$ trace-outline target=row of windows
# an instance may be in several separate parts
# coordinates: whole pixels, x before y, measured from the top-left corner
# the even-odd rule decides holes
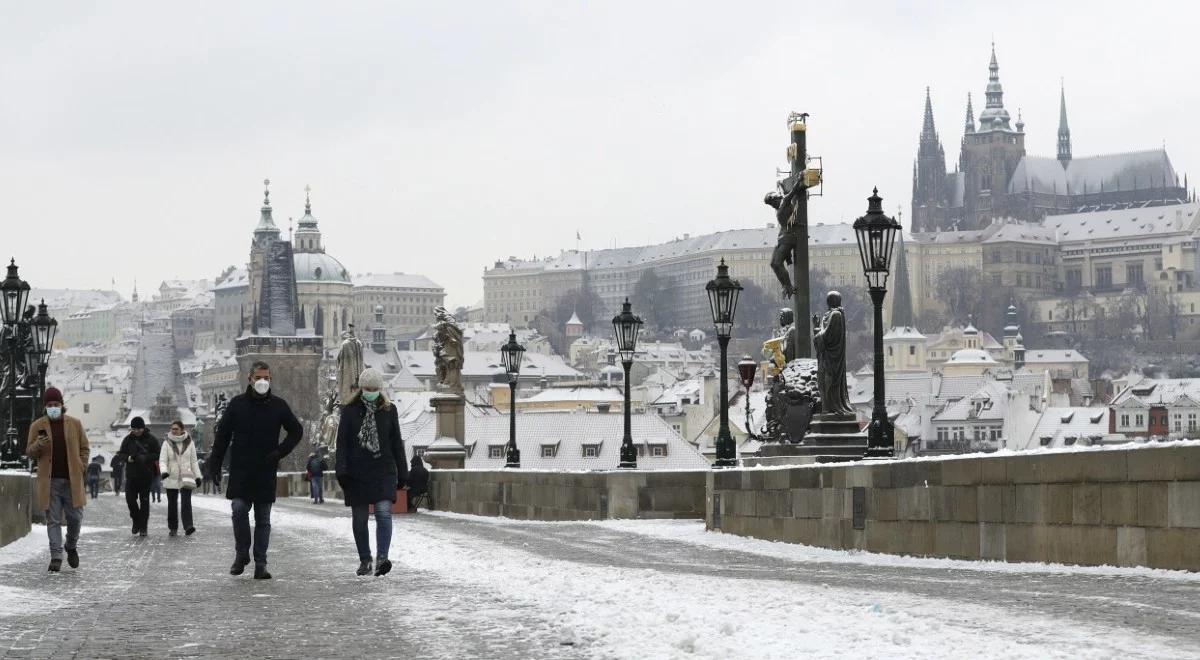
[[[489,459],[504,459],[506,455],[506,445],[490,445],[488,455]],[[599,458],[600,445],[582,445],[581,456],[585,458]],[[668,457],[668,446],[656,444],[650,446],[649,455],[653,457]],[[557,456],[558,445],[542,445],[541,450],[541,458],[553,458]],[[637,445],[639,456],[646,456],[646,445]]]

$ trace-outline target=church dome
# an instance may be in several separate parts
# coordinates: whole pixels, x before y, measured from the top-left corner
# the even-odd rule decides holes
[[[318,283],[327,282],[351,284],[350,274],[340,261],[328,254],[321,252],[312,253],[298,252],[294,254],[294,267],[297,282],[314,282]]]
[[[979,349],[962,349],[953,353],[948,362],[950,364],[986,364],[991,365],[996,364],[995,360],[986,351]]]

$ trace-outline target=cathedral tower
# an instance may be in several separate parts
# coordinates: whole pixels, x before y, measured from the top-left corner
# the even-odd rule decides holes
[[[989,81],[985,92],[986,106],[980,114],[978,130],[964,134],[960,164],[965,174],[964,189],[964,229],[977,229],[990,224],[991,220],[1011,213],[1008,207],[1008,183],[1025,152],[1023,124],[1014,129],[1010,124],[1011,118],[1003,103],[1003,91],[999,78],[999,68],[993,44],[989,68]]]
[[[946,207],[945,188],[946,176],[944,151],[935,128],[929,88],[927,86],[924,113],[923,126],[919,141],[918,156],[913,175],[912,220],[912,233],[934,231],[944,228],[946,220]]]
[[[1072,155],[1070,135],[1067,118],[1067,113],[1065,105],[1065,88],[1060,88],[1060,119],[1057,137],[1057,158],[1065,170],[1068,167],[1072,159]]]

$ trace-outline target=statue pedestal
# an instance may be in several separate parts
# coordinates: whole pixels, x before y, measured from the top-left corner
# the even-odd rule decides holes
[[[859,429],[859,423],[854,413],[842,414],[815,414],[801,444],[766,444],[759,448],[759,460],[754,463],[760,465],[801,464],[809,462],[835,462],[859,460],[865,456],[868,444],[867,432]]]
[[[461,469],[465,467],[466,451],[464,443],[465,435],[465,399],[457,394],[443,393],[432,397],[430,401],[435,411],[435,441],[428,446],[424,455],[425,460],[435,469]]]

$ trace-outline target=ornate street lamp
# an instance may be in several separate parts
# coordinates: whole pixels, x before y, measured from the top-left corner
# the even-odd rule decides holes
[[[746,398],[745,402],[746,414],[746,423],[747,435],[752,438],[755,436],[751,427],[750,390],[754,382],[757,367],[757,363],[748,355],[744,355],[738,365],[738,371],[741,382],[746,391]]]
[[[734,467],[737,463],[735,444],[729,430],[728,415],[727,350],[732,331],[738,298],[742,288],[739,282],[730,278],[728,272],[728,267],[722,259],[718,266],[716,278],[707,283],[706,288],[713,320],[717,334],[720,348],[720,425],[716,442],[716,459],[713,467]]]
[[[633,444],[631,423],[630,374],[637,343],[638,335],[643,324],[641,318],[632,314],[630,301],[626,298],[620,313],[612,318],[617,347],[624,370],[624,434],[620,451],[619,467],[632,469],[637,467],[637,452]]]
[[[30,285],[18,276],[18,267],[15,263],[15,259],[10,259],[10,264],[7,268],[7,276],[0,285],[0,304],[3,323],[9,326],[14,326],[18,323],[25,308],[30,290]]]
[[[894,246],[895,236],[902,228],[895,219],[885,215],[882,209],[882,201],[876,188],[870,198],[867,213],[854,222],[853,227],[856,235],[869,293],[874,307],[874,403],[871,423],[869,427],[867,457],[890,457],[894,455],[894,431],[887,417],[884,387],[883,329],[882,309]]]
[[[53,346],[58,324],[57,320],[49,316],[46,303],[43,298],[38,306],[37,313],[31,322],[34,348],[33,352],[37,357],[37,362],[39,379],[38,384],[39,390],[44,390],[45,382],[45,376],[48,365],[49,358],[53,350]]]
[[[501,349],[501,356],[505,371],[508,375],[510,391],[510,436],[508,445],[506,449],[506,468],[520,468],[520,453],[516,443],[516,411],[515,404],[517,396],[516,389],[525,348],[516,341],[515,332],[510,332],[510,339]]]

